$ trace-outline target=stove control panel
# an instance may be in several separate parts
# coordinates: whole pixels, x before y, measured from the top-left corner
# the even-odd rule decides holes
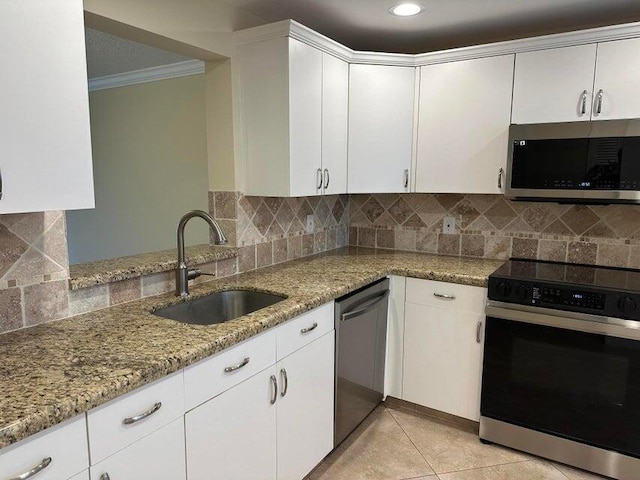
[[[640,294],[636,292],[631,293],[600,288],[577,287],[546,282],[517,280],[512,278],[502,278],[490,276],[488,284],[488,298],[496,301],[587,313],[598,315],[636,320],[640,320]]]

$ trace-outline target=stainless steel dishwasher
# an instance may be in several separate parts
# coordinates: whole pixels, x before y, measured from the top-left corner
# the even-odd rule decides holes
[[[335,307],[335,332],[336,336],[335,369],[335,406],[334,447],[342,442],[367,416],[383,399],[389,283],[386,278],[366,286],[336,300]]]

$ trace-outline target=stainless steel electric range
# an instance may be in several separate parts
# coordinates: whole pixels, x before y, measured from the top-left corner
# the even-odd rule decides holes
[[[622,480],[637,480],[640,476],[640,270],[513,259],[489,276],[481,402],[480,438]]]

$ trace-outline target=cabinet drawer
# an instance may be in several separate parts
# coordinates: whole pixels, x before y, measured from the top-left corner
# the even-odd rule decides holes
[[[252,338],[214,356],[199,362],[185,369],[184,374],[185,406],[188,411],[259,372],[276,362],[276,332],[272,330]]]
[[[327,333],[334,328],[334,302],[330,302],[303,314],[285,323],[277,328],[277,356],[278,360],[283,358]]]
[[[81,414],[72,419],[37,434],[15,444],[0,450],[0,478],[5,479],[17,477],[42,464],[44,460],[50,458],[50,463],[37,474],[36,479],[41,480],[54,480],[67,479],[80,472],[87,469],[89,465],[85,415]]]
[[[88,412],[88,431],[92,466],[125,447],[174,420],[184,414],[183,375],[180,371],[134,391],[107,403]]]
[[[104,480],[106,473],[111,480],[159,480],[163,479],[182,480],[186,479],[186,471],[184,429],[184,417],[180,417],[157,431],[143,438],[99,463],[91,467],[91,480]]]
[[[420,305],[431,306],[442,308],[449,308],[479,313],[483,313],[486,299],[486,288],[451,283],[420,279],[408,278],[406,286],[406,302]]]

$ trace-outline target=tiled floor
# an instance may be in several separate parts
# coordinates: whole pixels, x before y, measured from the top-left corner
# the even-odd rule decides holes
[[[482,444],[476,435],[451,424],[402,409],[381,406],[309,475],[309,480],[487,480],[603,480],[601,477],[498,446]]]

